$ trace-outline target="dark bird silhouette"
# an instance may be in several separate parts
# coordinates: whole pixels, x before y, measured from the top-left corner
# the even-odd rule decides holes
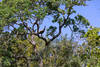
[[[38,35],[39,34],[43,35],[42,34],[44,33],[46,25],[43,30],[39,31]]]

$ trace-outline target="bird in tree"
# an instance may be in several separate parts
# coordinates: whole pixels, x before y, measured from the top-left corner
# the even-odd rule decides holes
[[[42,37],[42,35],[45,31],[46,25],[43,30],[39,31],[38,35],[39,34],[41,34]]]

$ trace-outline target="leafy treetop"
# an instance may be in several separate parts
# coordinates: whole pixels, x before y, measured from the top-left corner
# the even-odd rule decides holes
[[[62,28],[65,27],[65,28],[69,27],[72,32],[78,32],[85,33],[84,28],[89,26],[89,24],[88,20],[84,17],[80,15],[79,14],[74,16],[75,17],[71,17],[75,12],[76,14],[76,12],[73,7],[76,6],[85,6],[86,4],[85,5],[86,0],[63,0],[65,1],[61,0],[12,0],[14,1],[10,0],[2,0],[0,3],[0,31],[1,31],[5,30],[2,28],[7,27],[8,30],[12,27],[14,31],[16,30],[21,32],[19,33],[16,32],[12,34],[19,34],[21,35],[26,34],[26,37],[27,38],[28,38],[27,36],[30,35],[35,35],[44,41],[46,46],[52,41],[60,35],[62,31]],[[51,16],[53,18],[51,23],[56,23],[59,25],[57,26],[52,26],[54,25],[49,26],[49,27],[45,25],[44,27],[42,26],[44,29],[40,30],[41,24],[43,24],[42,20],[45,19],[46,16]],[[65,6],[64,7],[62,10],[61,6]],[[47,32],[46,33],[46,34],[43,33]],[[22,32],[24,31],[25,33]],[[47,21],[46,23],[48,23]]]

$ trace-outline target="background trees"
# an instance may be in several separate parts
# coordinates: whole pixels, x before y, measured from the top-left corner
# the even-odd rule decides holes
[[[98,67],[100,66],[100,62],[99,64],[100,60],[100,33],[99,35],[100,31],[100,28],[90,28],[86,34],[85,35],[85,36],[87,40],[87,45],[86,43],[87,47],[88,48],[85,48],[88,53],[87,52],[88,56],[88,62],[89,62],[87,66],[90,67],[95,67],[93,66]]]

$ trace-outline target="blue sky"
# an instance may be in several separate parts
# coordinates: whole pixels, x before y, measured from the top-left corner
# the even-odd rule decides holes
[[[79,6],[77,6],[74,8],[78,14],[80,14],[86,18],[87,20],[88,18],[88,20],[92,26],[96,27],[100,27],[100,0],[93,0],[86,2],[87,4],[88,5],[84,7],[84,6],[77,7]],[[63,31],[62,35],[66,33],[68,33],[68,36],[70,36],[70,32],[72,32],[68,29],[63,29]]]
[[[76,7],[74,8],[78,11],[76,12],[82,15],[88,19],[92,26],[99,27],[100,27],[100,0],[93,0],[88,2],[87,1],[87,6],[83,7]]]
[[[100,0],[93,0],[86,2],[87,4],[87,6],[81,6],[79,7],[77,6],[74,8],[78,14],[80,14],[86,18],[87,20],[88,18],[88,20],[92,26],[96,27],[100,27]],[[46,23],[47,22],[51,22],[50,17],[47,18],[49,19],[45,19],[45,26],[46,24],[47,26],[51,25],[51,23]],[[63,29],[63,31],[62,35],[66,33],[70,33],[71,31],[68,29]],[[57,24],[52,24],[54,25],[55,25]]]

